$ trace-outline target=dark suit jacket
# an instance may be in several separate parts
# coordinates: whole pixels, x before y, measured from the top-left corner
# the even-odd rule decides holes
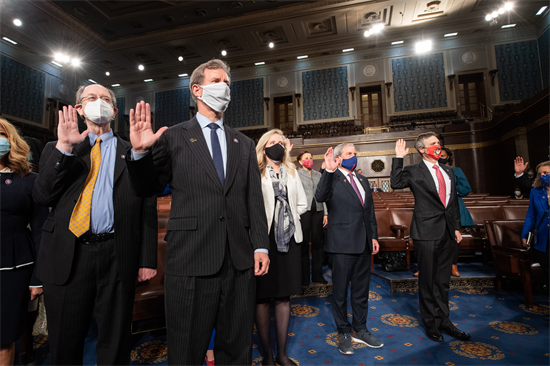
[[[88,136],[84,141],[75,147],[72,153],[76,156],[66,156],[56,149],[56,142],[51,142],[46,145],[40,161],[40,174],[36,180],[33,191],[33,196],[36,202],[44,206],[53,207],[44,225],[41,244],[38,255],[38,277],[44,282],[59,285],[66,283],[71,273],[77,237],[69,230],[69,221],[90,170],[90,156],[91,148]],[[128,291],[134,288],[138,271],[140,267],[157,268],[157,235],[158,229],[156,203],[156,198],[144,199],[135,196],[132,191],[128,172],[124,159],[124,154],[131,147],[130,143],[115,135],[117,139],[117,148],[115,164],[113,193],[114,215],[114,228],[116,247],[116,256],[121,277],[124,286]]]
[[[447,174],[450,178],[451,182],[451,193],[449,203],[445,208],[439,197],[435,183],[431,174],[428,168],[424,162],[403,168],[403,158],[394,158],[392,163],[391,180],[391,185],[393,189],[410,188],[414,195],[415,199],[414,211],[410,229],[411,237],[414,240],[440,240],[445,234],[446,228],[453,239],[455,236],[455,230],[461,230],[459,207],[458,204],[458,198],[454,175],[452,167],[444,166],[440,166]]]
[[[515,183],[520,189],[524,198],[530,198],[531,189],[533,188],[533,182],[530,181],[527,174],[525,172],[523,175],[518,178],[515,178]]]
[[[165,273],[176,276],[205,276],[217,273],[221,267],[228,246],[234,266],[239,270],[245,270],[254,266],[254,249],[269,248],[267,225],[261,188],[261,179],[253,141],[241,133],[225,125],[227,148],[227,161],[225,187],[221,185],[201,128],[197,120],[194,118],[170,128],[163,134],[150,153],[141,159],[135,161],[131,160],[131,150],[127,151],[127,162],[132,180],[132,186],[138,196],[147,197],[159,194],[169,183],[172,193],[172,202],[168,228]]]
[[[328,209],[327,237],[325,243],[325,251],[333,253],[359,254],[364,252],[367,242],[372,253],[372,239],[378,239],[377,225],[371,191],[367,177],[357,174],[365,192],[364,206],[361,206],[359,198],[349,182],[349,178],[345,176],[337,169],[334,173],[324,172],[318,184],[315,199],[319,202],[326,202]]]

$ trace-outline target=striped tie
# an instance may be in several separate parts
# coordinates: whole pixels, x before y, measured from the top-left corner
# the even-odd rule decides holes
[[[92,198],[95,185],[98,175],[101,163],[101,152],[100,147],[101,139],[97,138],[90,154],[91,162],[91,168],[86,180],[84,188],[75,206],[70,220],[69,227],[70,230],[77,238],[89,230],[90,224]]]

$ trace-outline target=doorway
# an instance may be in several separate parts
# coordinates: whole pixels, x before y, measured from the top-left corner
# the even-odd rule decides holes
[[[461,114],[467,117],[483,117],[487,116],[485,91],[484,82],[484,76],[482,72],[458,76],[459,96],[460,110]]]
[[[382,112],[383,111],[382,104],[382,94],[380,85],[374,85],[376,86],[364,87],[360,87],[360,102],[361,120],[364,127],[377,127],[382,126],[383,117]]]
[[[294,118],[293,99],[292,95],[287,96],[274,97],[274,112],[275,116],[274,123],[274,128],[282,130],[285,135],[291,134],[294,129]]]

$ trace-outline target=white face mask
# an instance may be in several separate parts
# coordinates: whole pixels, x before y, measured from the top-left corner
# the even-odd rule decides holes
[[[202,97],[197,98],[201,100],[207,105],[215,111],[222,113],[226,110],[231,99],[230,94],[230,89],[228,85],[224,82],[200,86],[203,90]]]
[[[110,122],[114,114],[114,109],[110,104],[99,98],[96,101],[87,103],[84,111],[87,118],[94,123],[99,124],[105,124]]]
[[[521,191],[515,191],[515,195],[518,196],[522,195],[521,194]]]

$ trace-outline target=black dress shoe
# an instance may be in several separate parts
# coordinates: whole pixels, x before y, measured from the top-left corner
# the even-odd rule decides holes
[[[468,341],[469,341],[471,337],[469,334],[462,331],[452,325],[444,327],[440,327],[439,329],[441,333],[449,335],[454,338],[459,340]]]
[[[445,340],[444,339],[439,329],[435,328],[426,328],[426,334],[430,340],[438,342],[442,342]]]

